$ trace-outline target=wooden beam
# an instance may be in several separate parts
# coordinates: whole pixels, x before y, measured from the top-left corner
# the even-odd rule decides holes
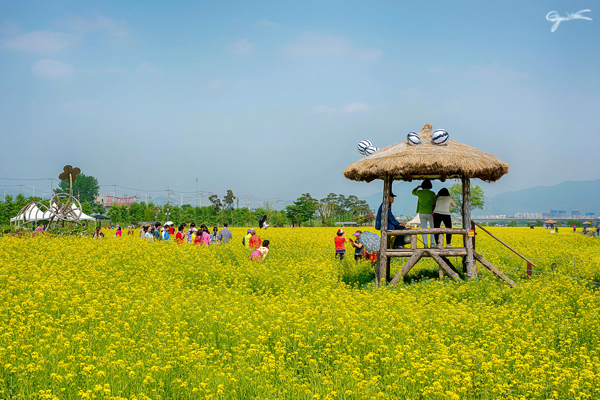
[[[389,215],[390,204],[389,201],[392,180],[391,176],[386,176],[384,179],[384,183],[382,204],[381,223],[381,239],[379,259],[379,270],[377,286],[386,286],[388,258],[386,251],[388,247],[389,239],[388,233]]]
[[[416,235],[412,235],[410,236],[411,248],[412,250],[416,250],[417,248],[417,237]]]
[[[495,236],[484,228],[478,223],[474,221],[473,221],[475,224],[485,232],[491,236],[502,244],[521,258],[527,262],[532,264],[534,266],[536,265],[515,250],[507,244],[500,239]]]
[[[398,230],[394,230],[388,231],[388,235],[393,236],[418,235],[427,234],[458,234],[456,235],[462,234],[466,234],[468,233],[467,229],[442,228],[430,228],[426,229],[414,229]]]
[[[439,265],[445,272],[448,275],[453,279],[459,281],[457,280],[461,280],[460,276],[450,268],[442,258],[438,255],[437,255],[435,251],[428,251],[430,255]]]
[[[398,272],[395,277],[391,280],[390,284],[391,286],[395,285],[399,282],[400,278],[406,276],[412,268],[419,260],[422,256],[424,254],[424,250],[421,249],[414,252],[410,259],[405,263],[401,271]]]
[[[463,194],[462,199],[462,208],[463,229],[468,230],[471,226],[471,202],[470,179],[466,175],[462,177],[462,190]],[[476,278],[477,276],[475,261],[473,257],[473,244],[467,232],[464,236],[464,242],[467,253],[466,257],[467,275],[468,278]]]
[[[457,256],[466,256],[466,249],[462,248],[440,249],[432,248],[428,250],[430,250],[440,256],[454,257]],[[419,251],[420,249],[414,251],[410,249],[387,249],[386,253],[388,257],[411,257],[415,251]],[[428,253],[423,255],[425,257],[429,257]]]
[[[512,287],[516,287],[516,285],[514,281],[513,281],[498,269],[486,260],[479,254],[475,252],[473,253],[474,257],[484,266],[497,276],[502,279],[506,282]]]

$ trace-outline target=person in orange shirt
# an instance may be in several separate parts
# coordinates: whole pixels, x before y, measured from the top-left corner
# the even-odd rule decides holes
[[[255,230],[252,230],[251,232],[251,236],[249,240],[249,245],[250,249],[255,250],[261,247],[261,238],[257,235]]]
[[[344,257],[345,253],[345,244],[347,240],[345,234],[345,232],[341,228],[337,231],[337,235],[334,239],[335,249],[336,252],[335,257],[338,258],[338,255],[341,262],[342,261]]]

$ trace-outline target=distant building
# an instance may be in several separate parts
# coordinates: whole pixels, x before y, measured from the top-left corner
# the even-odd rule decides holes
[[[125,205],[128,207],[137,200],[137,197],[135,196],[124,198],[117,197],[113,196],[103,195],[98,195],[95,199],[94,203],[99,205],[103,205],[106,209],[114,204],[117,205]]]

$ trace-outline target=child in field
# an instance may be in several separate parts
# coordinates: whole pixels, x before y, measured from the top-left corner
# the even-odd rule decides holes
[[[200,236],[201,236],[202,242],[202,244],[207,246],[210,245],[210,235],[208,229],[206,225],[202,224],[201,227],[200,231],[196,234]]]
[[[175,237],[177,243],[183,243],[184,237],[184,232],[183,234],[184,226],[182,223],[178,228],[178,231]]]
[[[115,235],[115,237],[119,237],[118,238],[122,236],[122,230],[120,226],[118,225],[117,224],[117,229]]]
[[[347,240],[345,234],[345,232],[341,228],[337,231],[337,235],[334,239],[335,249],[336,252],[335,257],[338,258],[339,256],[340,261],[342,261],[344,257],[345,253],[345,244]]]
[[[259,261],[264,262],[269,250],[269,244],[270,244],[269,240],[265,240],[262,242],[262,246],[252,252],[250,256],[250,259],[254,261]]]
[[[100,227],[97,227],[96,230],[95,234],[93,236],[94,239],[102,239],[104,236],[103,232],[102,232]]]

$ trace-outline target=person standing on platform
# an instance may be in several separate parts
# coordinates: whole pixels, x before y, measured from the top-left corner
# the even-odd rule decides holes
[[[401,230],[406,229],[404,222],[398,222],[393,215],[392,210],[392,205],[396,196],[390,191],[389,200],[389,205],[387,223],[387,230]],[[379,208],[377,214],[375,225],[375,230],[382,230],[382,215],[383,202]],[[405,236],[398,236],[394,237],[393,244],[392,248],[402,248],[405,243]]]
[[[435,205],[433,213],[434,225],[435,228],[440,228],[443,222],[445,228],[452,228],[452,222],[450,210],[450,206],[457,207],[449,192],[447,188],[441,188],[436,197]],[[452,248],[451,242],[452,236],[451,234],[446,234],[446,248]],[[436,244],[442,238],[439,234],[436,237]]]
[[[431,190],[432,186],[430,179],[425,179],[422,184],[416,187],[412,192],[412,194],[418,197],[417,212],[419,215],[421,227],[422,229],[433,228],[434,224],[433,217],[433,208],[436,194]],[[428,239],[426,234],[422,235],[424,247],[428,249]],[[430,236],[432,246],[434,241],[433,233]]]

